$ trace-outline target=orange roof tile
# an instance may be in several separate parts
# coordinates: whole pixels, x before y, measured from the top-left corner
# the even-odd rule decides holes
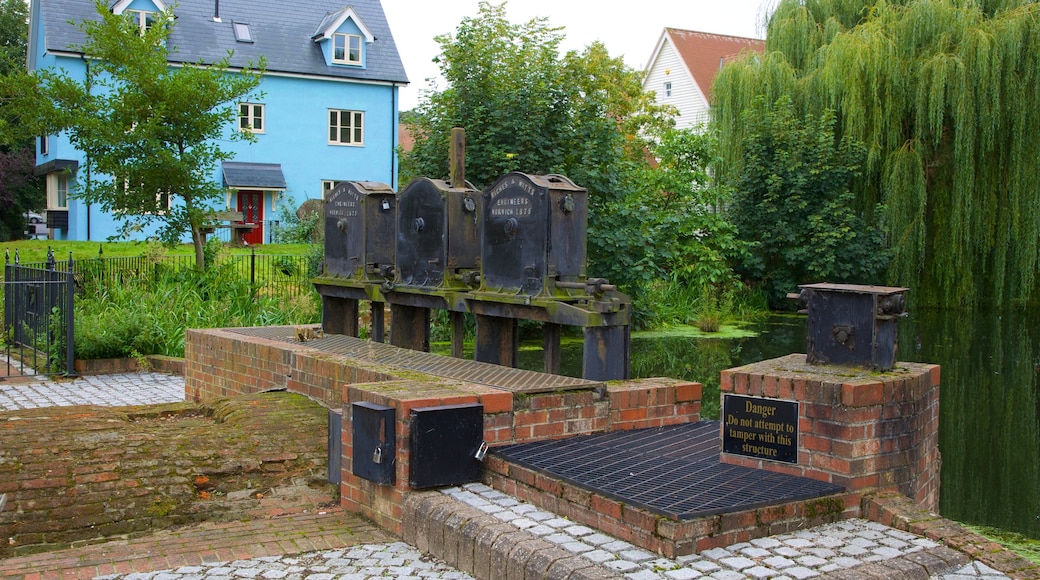
[[[764,52],[764,40],[670,28],[665,28],[666,32],[680,57],[684,62],[703,94],[708,98],[715,76],[725,61],[738,55],[745,50]]]

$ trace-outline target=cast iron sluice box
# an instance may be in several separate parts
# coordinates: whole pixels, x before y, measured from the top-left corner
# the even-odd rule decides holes
[[[822,497],[844,492],[840,486],[807,478],[720,463],[720,426],[718,421],[703,421],[672,426],[580,436],[561,440],[526,443],[495,448],[491,451],[507,460],[663,516],[684,520]]]
[[[308,347],[372,363],[420,372],[439,377],[460,380],[514,392],[538,393],[559,390],[586,390],[604,387],[602,382],[525,370],[465,359],[454,358],[426,352],[417,351],[343,335],[326,334],[322,337],[305,342]],[[299,344],[291,327],[252,327],[227,330],[244,335]]]

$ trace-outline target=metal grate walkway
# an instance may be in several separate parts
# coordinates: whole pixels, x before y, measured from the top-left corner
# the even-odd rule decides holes
[[[718,421],[704,421],[667,427],[616,432],[499,447],[492,451],[505,459],[661,515],[682,520],[826,496],[844,491],[842,487],[811,479],[720,463],[720,426]]]
[[[601,382],[506,367],[499,365],[417,351],[343,335],[326,334],[321,338],[306,341],[306,346],[359,360],[420,372],[439,377],[464,381],[509,391],[530,393],[547,392],[558,390],[586,390],[604,386]],[[252,328],[225,329],[243,335],[299,344],[293,327],[252,327]]]

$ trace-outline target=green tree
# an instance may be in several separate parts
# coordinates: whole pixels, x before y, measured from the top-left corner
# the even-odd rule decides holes
[[[127,18],[112,14],[102,0],[95,3],[100,19],[80,23],[87,39],[81,50],[89,65],[84,78],[74,78],[64,71],[40,70],[27,80],[25,75],[9,81],[9,92],[19,97],[14,109],[23,125],[34,129],[34,135],[67,131],[71,142],[86,156],[85,180],[80,181],[76,196],[124,217],[123,235],[128,235],[147,224],[158,224],[161,239],[171,244],[190,232],[195,247],[197,268],[205,267],[202,230],[211,204],[222,201],[226,192],[212,178],[218,163],[232,157],[219,146],[219,139],[254,139],[250,133],[231,130],[235,113],[232,105],[256,89],[263,69],[229,73],[229,57],[217,62],[171,67],[168,62],[170,32],[176,21],[169,10],[145,32]]]
[[[6,75],[24,68],[26,59],[28,6],[24,0],[0,0],[0,75]]]
[[[608,277],[631,293],[649,271],[640,257],[647,246],[638,229],[638,216],[617,205],[636,189],[638,171],[645,163],[646,136],[669,124],[668,110],[655,105],[651,97],[642,91],[640,73],[627,67],[620,58],[612,58],[600,42],[560,56],[561,31],[540,18],[519,25],[505,19],[505,6],[480,2],[478,16],[464,18],[453,34],[437,37],[442,53],[436,58],[446,83],[444,90],[428,94],[416,110],[413,150],[402,160],[402,182],[418,176],[448,177],[448,143],[452,126],[466,129],[466,178],[480,188],[490,185],[500,174],[515,170],[536,174],[561,173],[590,191],[589,253],[591,275]]]
[[[837,283],[875,283],[888,263],[881,230],[868,225],[853,209],[853,195],[849,186],[859,174],[867,150],[863,145],[849,138],[835,139],[833,111],[825,111],[819,115],[797,116],[789,99],[782,98],[770,106],[760,97],[744,115],[746,135],[743,145],[744,157],[730,211],[740,237],[751,245],[750,257],[744,263],[741,274],[763,285],[772,306],[782,308],[787,292],[795,291],[798,284],[825,281]]]
[[[35,161],[32,135],[20,135],[12,139],[0,139],[0,240],[19,239],[26,224],[26,212],[41,209],[45,204],[45,197],[40,179],[33,175]],[[23,0],[0,0],[0,79],[24,70],[26,55],[28,6]],[[0,118],[4,115],[5,101],[0,97]]]
[[[770,102],[789,94],[797,113],[835,111],[834,134],[863,142],[867,148],[862,176],[854,181],[855,206],[873,221],[885,224],[894,253],[888,272],[889,282],[910,287],[919,306],[969,306],[985,300],[1000,304],[1026,301],[1035,292],[1040,260],[1040,167],[1040,150],[1040,3],[1024,0],[781,0],[769,21],[765,55],[745,57],[724,68],[715,80],[712,107],[723,136],[726,162],[718,169],[729,177],[740,174],[750,120],[742,114],[759,96]],[[882,214],[870,214],[878,201],[886,208]]]

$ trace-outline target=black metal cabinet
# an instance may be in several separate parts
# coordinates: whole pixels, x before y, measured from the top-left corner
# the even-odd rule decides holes
[[[414,180],[398,195],[396,250],[397,263],[396,284],[420,287],[465,286],[464,276],[466,272],[477,272],[480,263],[479,218],[482,202],[479,192],[471,187],[454,188],[446,182],[422,177]]]
[[[368,402],[354,402],[352,406],[352,472],[355,476],[384,485],[394,485],[396,480],[395,476],[396,460],[396,447],[395,408]]]
[[[482,285],[484,290],[517,292],[528,295],[553,294],[556,281],[575,282],[585,277],[586,262],[587,191],[560,174],[543,176],[512,172],[501,177],[483,193],[483,212]]]
[[[807,305],[808,327],[807,362],[812,363],[862,366],[884,371],[894,367],[897,353],[897,321],[904,313],[905,302],[903,294],[907,288],[822,283],[818,284],[801,285],[800,300]]]
[[[418,489],[455,485],[480,480],[481,462],[479,458],[484,449],[483,436],[483,406],[479,404],[464,404],[416,408],[412,409],[410,416],[410,431],[409,479],[411,488]]]
[[[388,185],[382,183],[347,181],[339,184],[325,195],[325,253],[326,275],[379,281],[392,273],[395,246],[392,233],[395,229],[396,207],[396,195]]]

